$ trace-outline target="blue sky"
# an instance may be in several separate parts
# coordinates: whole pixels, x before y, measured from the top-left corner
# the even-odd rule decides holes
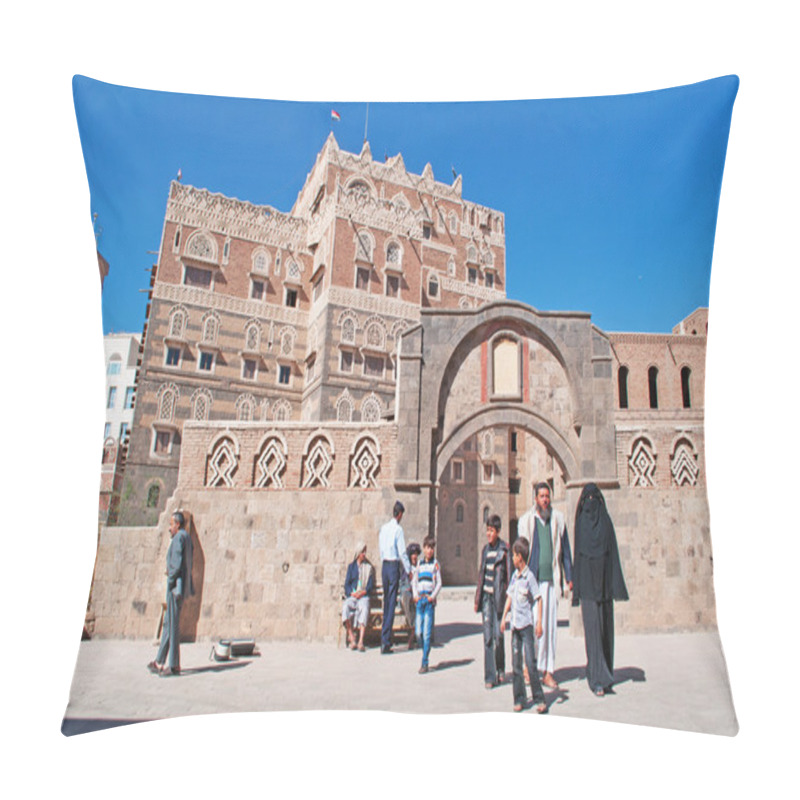
[[[728,131],[739,79],[729,76],[687,86],[638,94],[576,99],[443,103],[370,103],[367,136],[375,160],[401,153],[408,171],[419,174],[429,161],[438,181],[452,182],[452,168],[463,177],[463,197],[504,212],[506,221],[507,296],[543,310],[590,311],[594,323],[606,331],[666,332],[698,306],[707,305],[714,234]],[[98,247],[112,266],[103,291],[103,331],[140,331],[144,320],[149,269],[159,248],[169,185],[180,167],[185,183],[289,212],[330,130],[344,150],[359,152],[363,143],[367,103],[266,101],[170,93],[126,88],[76,76],[73,84],[78,122],[91,193],[91,213],[97,213]],[[341,122],[331,122],[331,107],[341,114]]]

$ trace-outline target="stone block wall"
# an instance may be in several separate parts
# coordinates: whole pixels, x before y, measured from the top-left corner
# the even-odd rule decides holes
[[[685,488],[681,490],[637,489],[604,490],[607,506],[615,526],[623,571],[630,599],[615,604],[615,624],[618,632],[696,631],[716,628],[715,597],[713,583],[713,566],[707,497],[704,488]],[[571,635],[582,635],[580,609],[573,608],[570,617]],[[574,503],[571,517],[568,521],[571,543],[574,544]]]

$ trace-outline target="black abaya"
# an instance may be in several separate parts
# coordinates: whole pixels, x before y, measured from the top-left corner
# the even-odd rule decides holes
[[[587,660],[587,680],[592,691],[597,692],[608,690],[613,682],[614,632],[613,601],[629,599],[622,573],[614,527],[608,514],[602,494],[595,484],[587,484],[581,495],[576,513],[575,534],[575,560],[573,570],[573,605],[581,604]]]

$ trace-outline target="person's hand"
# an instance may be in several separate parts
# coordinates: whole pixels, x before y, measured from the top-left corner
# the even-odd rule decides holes
[[[503,619],[500,624],[500,632],[503,633],[504,633],[506,626],[506,621],[507,620]]]
[[[541,638],[543,634],[543,629],[541,621],[538,621],[535,628],[535,633],[537,638]]]

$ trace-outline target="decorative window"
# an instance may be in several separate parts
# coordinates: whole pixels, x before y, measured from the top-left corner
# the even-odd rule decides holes
[[[456,517],[456,522],[460,524],[464,522],[465,511],[465,507],[463,502],[457,502],[455,507]]]
[[[689,439],[683,438],[676,443],[672,456],[670,468],[673,482],[675,486],[696,486],[700,470],[697,464],[697,455],[693,446]]]
[[[245,329],[245,351],[250,352],[258,352],[260,346],[261,334],[260,326],[257,321],[253,321],[248,323]]]
[[[658,370],[655,366],[649,368],[648,373],[649,399],[649,404],[651,409],[658,409],[658,392],[657,388]]]
[[[487,288],[494,288],[494,274],[488,271],[485,276],[485,284]]]
[[[628,383],[629,369],[625,366],[620,366],[618,373],[618,384],[619,406],[620,409],[628,409]]]
[[[284,489],[284,477],[287,465],[287,448],[285,442],[277,436],[269,436],[264,443],[256,459],[254,484],[256,488],[265,488]]]
[[[280,346],[280,355],[284,357],[292,357],[294,351],[296,334],[294,328],[282,328],[279,334]]]
[[[377,319],[366,322],[365,329],[364,340],[367,347],[373,350],[385,350],[386,332],[383,322]]]
[[[458,235],[458,219],[457,215],[452,211],[449,216],[449,225],[450,233],[454,235]]]
[[[236,416],[237,421],[247,422],[254,419],[256,403],[255,402],[255,398],[250,394],[243,394],[238,397],[235,404]]]
[[[185,337],[186,328],[188,319],[188,313],[183,307],[176,307],[170,312],[169,325],[169,337],[181,340]]]
[[[687,365],[681,369],[681,387],[683,408],[690,408],[691,406],[690,381],[691,375],[691,370]]]
[[[299,266],[295,260],[291,260],[288,265],[286,270],[287,280],[291,280],[299,282],[301,278],[301,271]]]
[[[654,449],[649,440],[644,437],[640,437],[634,441],[628,461],[630,485],[636,487],[655,487],[656,455]]]
[[[201,232],[195,232],[189,239],[187,243],[186,250],[187,255],[193,256],[205,260],[216,260],[216,243],[213,238]]]
[[[432,228],[430,224],[424,223],[422,227],[422,238],[425,240],[430,240],[432,233]]]
[[[253,271],[264,275],[268,274],[269,266],[269,257],[266,251],[262,250],[257,250],[253,256]]]
[[[451,462],[451,480],[455,483],[464,483],[464,462],[460,459],[453,459]]]
[[[219,319],[215,312],[209,312],[202,318],[202,342],[206,344],[216,345],[219,329]]]
[[[174,421],[175,408],[179,395],[176,384],[167,384],[161,386],[158,392],[157,399],[157,421],[170,422]]]
[[[401,249],[399,244],[395,242],[390,242],[387,247],[386,254],[386,265],[399,270],[401,263]]]
[[[357,322],[355,317],[350,315],[340,317],[341,331],[341,342],[348,344],[355,344],[356,338],[356,334]]]
[[[212,396],[208,389],[202,388],[195,391],[191,397],[192,419],[198,421],[208,421],[210,414],[210,409],[212,402]]]
[[[467,262],[475,264],[479,263],[478,262],[478,253],[477,248],[473,245],[469,245],[467,248]]]
[[[468,267],[468,283],[473,285],[477,284],[478,280],[478,274],[477,269],[473,267]]]
[[[107,408],[110,409],[114,408],[116,400],[117,388],[113,386],[109,388],[107,399]]]
[[[364,400],[361,406],[361,413],[362,421],[367,422],[379,422],[381,417],[381,407],[379,399],[373,394]]]
[[[292,412],[291,405],[286,399],[280,399],[273,405],[273,419],[276,421],[287,421],[291,419]]]
[[[124,409],[129,409],[133,408],[135,389],[134,387],[127,387],[126,390],[124,404]]]
[[[494,258],[493,254],[490,249],[484,249],[481,254],[481,263],[488,267],[493,266],[494,262]]]
[[[481,434],[480,447],[481,456],[485,459],[490,459],[494,457],[495,441],[494,432],[491,430],[486,430]]]
[[[374,244],[372,237],[367,231],[359,231],[356,236],[356,260],[372,263]]]
[[[439,298],[439,282],[438,278],[435,274],[431,274],[429,278],[428,287],[428,295],[432,298]]]
[[[350,455],[350,478],[347,484],[352,488],[359,488],[363,489],[378,488],[377,476],[380,470],[381,456],[379,443],[370,436],[362,436],[355,444]]]
[[[303,475],[301,488],[330,488],[330,477],[333,466],[334,451],[332,445],[325,436],[321,435],[311,441],[307,447],[303,460]]]
[[[455,259],[451,256],[448,260],[447,271],[449,277],[455,277],[456,271],[456,266]]]
[[[348,193],[357,200],[364,202],[369,198],[371,194],[369,186],[364,181],[354,180],[349,185],[347,188]]]
[[[221,487],[234,488],[234,476],[237,470],[239,453],[238,445],[230,436],[223,436],[215,442],[208,457],[206,475],[206,487]]]
[[[336,404],[336,417],[338,422],[351,422],[353,414],[353,403],[348,391],[346,389],[342,396],[338,400]]]
[[[121,371],[121,357],[115,353],[111,357],[107,366],[107,375],[111,376],[115,375],[119,375]]]

